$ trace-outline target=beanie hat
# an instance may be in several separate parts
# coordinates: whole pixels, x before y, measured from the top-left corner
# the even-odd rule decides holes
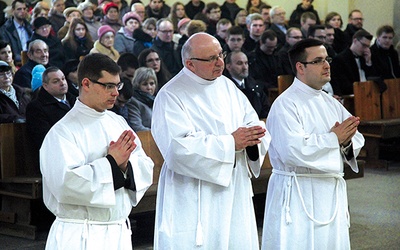
[[[87,1],[83,1],[85,2],[82,2],[76,7],[82,12],[87,9],[90,8],[94,11],[94,6],[91,2]]]
[[[42,78],[43,72],[47,69],[41,64],[37,64],[32,70],[32,74],[31,87],[32,91],[34,91],[40,87],[42,86]]]
[[[74,7],[69,7],[67,8],[63,11],[63,14],[66,19],[71,13],[76,11],[77,12],[78,12],[82,15],[81,9],[80,11],[78,8]]]
[[[180,20],[177,25],[178,30],[184,25],[192,20],[189,18],[184,18]]]
[[[141,26],[141,19],[139,15],[137,13],[133,12],[127,12],[123,17],[122,19],[124,26],[128,20],[131,19],[136,19],[139,23]]]
[[[0,61],[0,68],[3,68],[1,69],[5,68],[7,70],[11,70],[11,66],[6,62],[4,61]]]
[[[116,8],[119,13],[119,11],[118,7],[115,3],[111,2],[109,3],[105,5],[104,5],[103,9],[103,13],[106,15],[108,12],[110,8]]]
[[[34,19],[33,26],[34,29],[37,29],[44,25],[50,25],[51,23],[47,18],[43,17],[38,17]]]
[[[102,36],[108,32],[113,32],[114,36],[115,34],[115,30],[108,25],[104,25],[100,27],[97,32],[98,36],[99,41],[100,40]]]
[[[98,0],[97,2],[99,7],[102,3],[107,2],[112,2],[112,0]]]

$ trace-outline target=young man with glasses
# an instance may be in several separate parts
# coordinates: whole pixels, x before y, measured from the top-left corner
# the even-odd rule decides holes
[[[286,34],[286,42],[284,46],[277,52],[277,56],[282,70],[279,74],[284,75],[293,75],[292,67],[290,65],[289,57],[288,52],[290,48],[303,39],[302,34],[299,28],[294,27],[290,27],[292,28],[289,28]]]
[[[259,249],[258,237],[253,204],[250,175],[258,176],[270,140],[270,136],[250,103],[232,81],[222,75],[224,67],[224,56],[220,44],[216,38],[206,33],[197,33],[192,35],[182,48],[182,52],[184,68],[158,92],[154,103],[151,132],[165,160],[160,176],[157,193],[154,249],[192,249],[197,246],[206,249]]]
[[[268,183],[262,239],[262,249],[350,249],[349,228],[349,218],[346,185],[343,177],[344,163],[348,164],[354,172],[358,172],[356,157],[364,144],[364,138],[357,130],[360,120],[349,113],[342,104],[324,92],[322,88],[330,79],[330,60],[322,42],[314,39],[305,39],[295,44],[289,52],[290,62],[296,77],[290,87],[277,98],[272,106],[267,119],[267,128],[272,137],[269,155],[273,170]]]
[[[23,88],[12,84],[13,80],[13,76],[11,71],[11,67],[5,61],[0,61],[0,123],[14,123],[25,122],[26,115],[26,107],[30,100],[30,96],[25,92]]]
[[[351,45],[354,34],[359,30],[364,30],[363,27],[363,22],[364,20],[362,12],[359,10],[355,9],[350,12],[348,18],[348,23],[345,30],[344,31],[346,41],[349,47]]]
[[[353,94],[353,82],[362,82],[368,80],[369,78],[378,76],[374,63],[371,58],[371,52],[370,47],[372,38],[371,34],[364,30],[359,30],[354,34],[351,46],[340,53],[335,57],[331,66],[332,70],[332,78],[331,82],[335,95],[346,95]]]
[[[132,249],[130,222],[128,218],[133,206],[136,206],[152,182],[153,168],[153,163],[143,150],[139,139],[126,122],[124,118],[108,110],[114,106],[120,90],[123,85],[119,76],[120,68],[112,59],[105,55],[98,53],[87,55],[80,63],[78,67],[79,96],[71,110],[57,123],[50,130],[47,134],[40,150],[40,166],[43,179],[43,197],[45,205],[56,217],[49,233],[45,249],[69,248],[74,249]]]

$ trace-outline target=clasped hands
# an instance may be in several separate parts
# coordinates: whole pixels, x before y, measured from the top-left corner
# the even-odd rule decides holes
[[[134,141],[136,137],[135,136],[131,130],[125,130],[120,136],[116,142],[112,141],[110,143],[108,150],[108,154],[112,156],[121,170],[125,172],[126,170],[128,161],[131,154],[137,146],[135,142]]]
[[[352,138],[355,134],[360,123],[360,119],[359,117],[351,116],[341,123],[337,122],[336,122],[334,126],[332,127],[331,132],[334,132],[338,138],[339,144],[342,146],[348,146],[351,141]]]
[[[241,127],[232,133],[235,143],[235,150],[238,151],[244,149],[249,146],[253,146],[257,144],[261,143],[260,137],[261,138],[265,135],[266,129],[260,126],[252,126],[250,127]]]

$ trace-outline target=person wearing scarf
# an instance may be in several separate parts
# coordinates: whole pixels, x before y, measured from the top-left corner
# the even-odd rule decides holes
[[[99,39],[95,41],[93,49],[91,49],[90,54],[96,53],[100,53],[108,56],[116,62],[118,59],[120,55],[118,51],[114,48],[114,44],[115,32],[113,28],[112,28],[108,25],[104,25],[100,27],[98,31],[98,35]]]

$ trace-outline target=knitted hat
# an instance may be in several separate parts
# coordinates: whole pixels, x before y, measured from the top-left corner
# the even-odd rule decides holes
[[[189,18],[184,18],[180,20],[177,25],[178,30],[185,24],[191,21],[191,19]]]
[[[118,5],[114,4],[116,3],[111,2],[109,3],[105,5],[104,4],[103,11],[103,12],[105,16],[108,12],[110,8],[116,8],[118,11],[119,13]]]
[[[108,25],[104,25],[100,27],[97,32],[98,36],[99,41],[100,40],[102,36],[108,32],[113,32],[114,36],[115,34],[115,30]]]
[[[82,16],[82,14],[81,10],[75,7],[69,7],[67,8],[63,11],[63,14],[66,19],[71,13],[77,11],[75,12],[79,12]]]
[[[47,18],[43,17],[38,17],[34,19],[33,26],[34,29],[37,29],[44,25],[50,25],[51,23]]]
[[[31,87],[32,91],[34,91],[40,87],[42,86],[42,78],[43,72],[47,69],[41,64],[37,64],[32,70],[32,74]]]
[[[139,15],[137,13],[133,12],[127,12],[123,17],[122,19],[124,26],[128,20],[131,19],[136,19],[139,23],[140,25],[141,23],[141,19]]]
[[[94,6],[91,2],[87,1],[83,1],[85,2],[82,2],[76,7],[82,12],[87,9],[90,8],[94,11],[95,9],[94,10]]]
[[[102,3],[107,2],[112,2],[112,0],[98,0],[97,3],[98,1],[98,5],[99,7]]]

